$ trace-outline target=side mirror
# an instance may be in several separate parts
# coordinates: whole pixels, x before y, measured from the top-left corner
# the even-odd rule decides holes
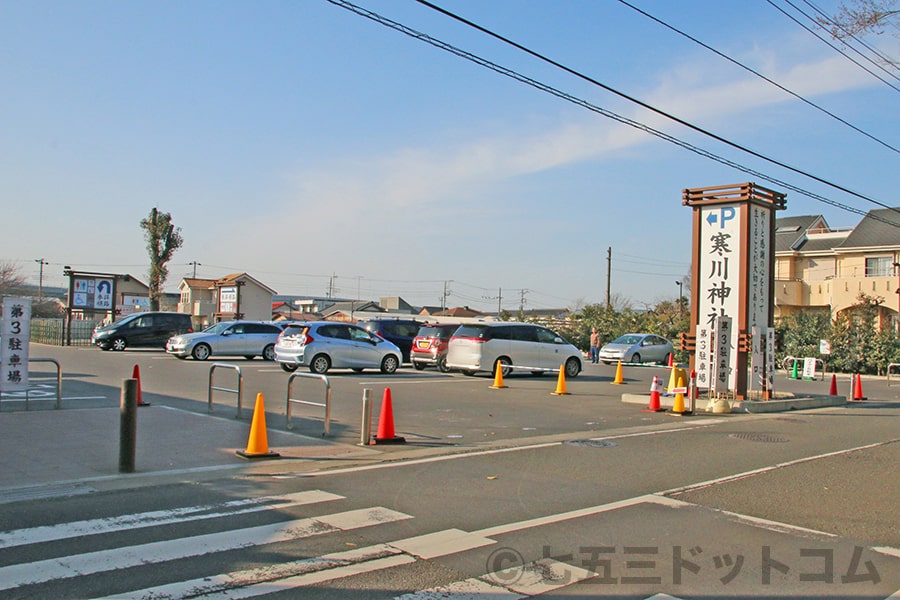
[[[225,336],[229,336],[232,335],[232,331],[230,330],[224,330],[221,335]]]
[[[554,342],[556,344],[563,344],[566,342],[560,337],[555,337]]]

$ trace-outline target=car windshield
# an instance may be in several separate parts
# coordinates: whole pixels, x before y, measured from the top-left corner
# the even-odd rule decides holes
[[[230,327],[233,324],[229,322],[221,322],[213,325],[203,330],[203,333],[217,334],[221,333]]]
[[[302,335],[310,328],[307,326],[299,326],[293,325],[285,328],[282,335],[284,337],[297,336]]]
[[[639,343],[643,337],[639,335],[630,334],[621,336],[611,343],[618,344],[633,345]]]

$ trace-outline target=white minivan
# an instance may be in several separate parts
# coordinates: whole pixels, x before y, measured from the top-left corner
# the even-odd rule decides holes
[[[515,370],[530,371],[536,375],[552,370],[564,369],[566,377],[576,377],[582,369],[581,352],[558,334],[544,327],[529,323],[506,322],[502,323],[478,323],[461,325],[450,339],[446,363],[448,368],[461,371],[469,375],[482,371],[493,372],[498,361],[503,365],[502,372],[504,377]]]

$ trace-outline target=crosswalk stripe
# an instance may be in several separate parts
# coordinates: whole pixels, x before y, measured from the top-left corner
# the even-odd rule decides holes
[[[10,589],[21,586],[167,561],[259,545],[295,540],[341,530],[348,530],[412,518],[406,514],[381,507],[374,507],[268,525],[151,543],[122,548],[111,549],[29,563],[0,567],[0,589]]]
[[[145,599],[162,600],[202,596],[206,598],[215,597],[220,594],[227,598],[242,597],[251,597],[244,594],[243,588],[261,589],[260,585],[291,578],[300,582],[301,577],[325,571],[333,574],[335,569],[348,567],[357,563],[366,563],[373,568],[385,568],[414,561],[413,557],[405,556],[397,558],[403,552],[386,544],[378,544],[372,546],[357,548],[316,557],[269,565],[262,567],[168,584],[125,593],[117,593],[104,600],[140,600]],[[388,562],[384,559],[396,559]]]
[[[118,531],[236,515],[271,509],[280,509],[289,507],[343,499],[343,496],[317,490],[277,496],[243,499],[208,505],[201,505],[162,511],[153,511],[110,518],[86,520],[49,526],[45,526],[0,532],[0,548],[5,548],[91,535],[103,534]]]
[[[519,565],[484,575],[421,591],[397,596],[394,600],[437,600],[451,598],[455,600],[485,600],[491,598],[502,600],[510,600],[514,598],[525,598],[550,592],[554,590],[574,584],[597,575],[591,571],[551,559],[542,559],[523,565]]]

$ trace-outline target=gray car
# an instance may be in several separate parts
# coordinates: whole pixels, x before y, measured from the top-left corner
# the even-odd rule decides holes
[[[667,364],[673,352],[673,346],[671,342],[659,336],[645,333],[630,333],[621,336],[611,342],[604,345],[599,352],[599,358],[605,365],[617,362],[630,363],[652,363]]]
[[[307,366],[312,373],[323,374],[333,368],[349,368],[359,373],[364,369],[379,369],[382,373],[391,374],[397,370],[402,360],[402,352],[396,345],[375,334],[355,325],[337,322],[311,322],[288,326],[281,335],[275,347],[275,359],[285,371],[290,372],[301,366]]]
[[[274,348],[278,337],[287,323],[279,323],[259,321],[224,321],[213,325],[200,332],[177,335],[170,338],[166,345],[166,352],[183,360],[189,356],[197,360],[205,360],[212,356],[242,356],[248,360],[260,355],[265,360],[274,360]]]

